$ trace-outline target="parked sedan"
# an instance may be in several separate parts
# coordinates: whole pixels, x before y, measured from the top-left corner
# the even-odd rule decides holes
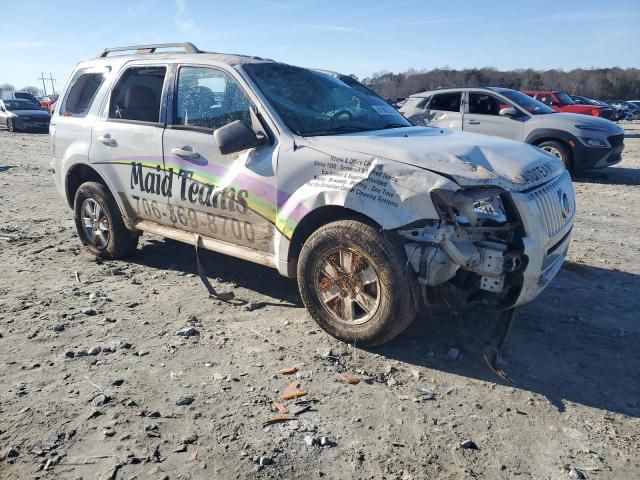
[[[6,127],[11,132],[23,130],[48,130],[51,117],[49,113],[40,109],[40,106],[28,100],[16,98],[17,99],[10,99],[0,100],[0,126]]]
[[[628,101],[612,101],[611,103],[612,107],[623,112],[624,116],[623,118],[629,120],[640,120],[640,107],[632,102]]]

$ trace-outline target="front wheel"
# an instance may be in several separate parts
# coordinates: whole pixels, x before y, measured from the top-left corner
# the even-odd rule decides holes
[[[567,145],[561,142],[555,141],[546,141],[541,143],[538,147],[546,151],[562,161],[564,165],[567,170],[571,171],[572,167],[572,154],[570,150]]]
[[[413,272],[406,268],[406,257],[399,243],[389,240],[373,227],[357,220],[343,220],[330,223],[315,231],[302,247],[297,269],[298,283],[302,299],[310,314],[323,330],[340,340],[366,346],[380,345],[389,341],[408,327],[417,315],[411,281],[415,280]]]
[[[107,187],[97,182],[86,182],[79,187],[75,195],[74,208],[76,228],[81,241],[90,252],[99,257],[113,259],[124,258],[133,254],[137,247],[139,235],[126,229],[121,213],[113,197]]]

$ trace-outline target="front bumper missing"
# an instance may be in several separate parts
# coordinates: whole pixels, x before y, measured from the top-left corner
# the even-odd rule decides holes
[[[498,242],[488,239],[487,228],[461,228],[451,225],[432,225],[416,230],[403,230],[398,232],[406,239],[405,248],[409,262],[418,276],[424,293],[428,287],[438,287],[455,283],[458,291],[467,289],[468,298],[479,291],[488,292],[501,308],[510,308],[525,304],[539,295],[559,271],[567,254],[575,212],[574,192],[568,172],[564,171],[561,175],[546,184],[529,191],[510,194],[510,199],[519,217],[520,226],[510,225],[495,228],[496,232],[514,232],[511,241]],[[459,282],[460,278],[469,273],[475,274],[476,281]]]
[[[522,238],[522,242],[527,263],[522,275],[523,280],[521,290],[513,306],[522,305],[532,300],[539,295],[559,271],[568,252],[576,209],[574,192],[569,173],[565,171],[560,177],[532,191],[512,194],[511,198],[519,212],[526,236]]]

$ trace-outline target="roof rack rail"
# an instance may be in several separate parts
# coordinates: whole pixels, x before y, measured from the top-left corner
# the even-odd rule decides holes
[[[114,52],[133,51],[137,54],[150,53],[155,53],[156,49],[161,48],[183,48],[185,53],[203,53],[193,43],[187,42],[182,43],[176,43],[154,44],[138,45],[118,47],[106,48],[98,54],[98,57],[103,58]]]

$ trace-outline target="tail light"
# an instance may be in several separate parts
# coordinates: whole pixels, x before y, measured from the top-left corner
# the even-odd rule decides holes
[[[600,109],[592,109],[592,116],[594,116],[599,117],[601,113]]]

